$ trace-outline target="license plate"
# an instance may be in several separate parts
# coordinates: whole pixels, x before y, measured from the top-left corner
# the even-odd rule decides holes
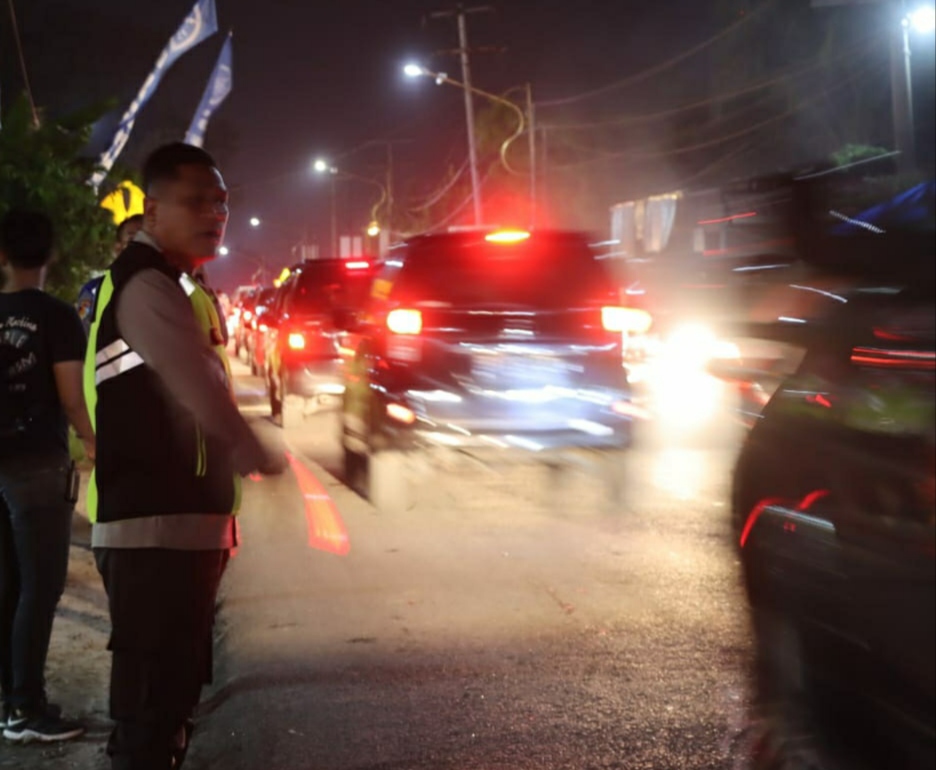
[[[566,377],[566,367],[559,361],[545,357],[513,355],[475,355],[472,362],[472,371],[479,384],[496,389],[519,388],[531,388],[564,384]]]

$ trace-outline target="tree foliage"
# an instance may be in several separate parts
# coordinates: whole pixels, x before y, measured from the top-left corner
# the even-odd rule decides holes
[[[95,114],[84,112],[57,120],[43,119],[38,127],[34,125],[30,108],[24,97],[12,103],[4,115],[0,135],[0,216],[13,207],[30,208],[46,212],[54,221],[56,236],[56,257],[48,270],[47,287],[49,291],[67,301],[74,301],[81,286],[95,270],[104,268],[110,258],[115,229],[108,213],[99,206],[98,194],[86,183],[95,165],[81,154],[87,144]]]

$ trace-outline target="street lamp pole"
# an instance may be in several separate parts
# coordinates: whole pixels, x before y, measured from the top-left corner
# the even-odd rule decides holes
[[[911,171],[915,166],[915,145],[911,71],[911,58],[909,32],[909,23],[904,2],[895,4],[899,10],[899,23],[891,25],[890,73],[891,78],[892,114],[895,148],[899,152],[898,163],[901,171]]]
[[[461,13],[458,16],[458,26],[460,53],[463,81],[465,85],[464,95],[469,151],[469,163],[470,167],[475,225],[480,226],[483,222],[483,212],[481,196],[477,154],[477,146],[475,134],[475,123],[468,48],[466,19],[465,14]]]
[[[404,73],[411,77],[425,76],[432,77],[437,84],[449,84],[463,89],[467,95],[476,94],[506,106],[513,110],[518,119],[518,125],[514,133],[503,142],[500,149],[501,162],[508,171],[512,171],[508,163],[506,153],[512,142],[526,130],[530,133],[531,217],[535,199],[535,172],[536,156],[533,126],[534,117],[531,84],[526,83],[526,111],[511,100],[473,86],[469,83],[452,79],[445,73],[432,71],[420,65],[410,64],[404,68]],[[475,163],[470,160],[472,172],[473,186],[477,167]],[[480,197],[476,197],[476,203],[480,203]],[[476,218],[476,224],[481,221]]]
[[[377,220],[377,212],[380,207],[390,201],[391,189],[390,185],[392,172],[388,172],[388,186],[372,178],[339,169],[323,159],[317,159],[312,166],[317,173],[329,173],[331,180],[331,235],[333,256],[339,255],[336,195],[336,185],[339,178],[356,180],[370,184],[380,189],[381,196],[371,209],[371,220]]]
[[[333,258],[339,256],[338,231],[337,216],[337,169],[331,168],[330,173],[331,218],[331,249]]]

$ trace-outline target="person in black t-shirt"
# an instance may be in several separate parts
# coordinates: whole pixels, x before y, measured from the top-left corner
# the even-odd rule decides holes
[[[60,709],[46,701],[44,670],[55,610],[65,585],[74,502],[77,498],[77,476],[68,452],[68,422],[74,426],[89,458],[94,459],[94,435],[83,396],[82,381],[85,335],[75,309],[42,291],[45,267],[52,254],[53,232],[49,218],[38,212],[12,211],[0,223],[0,263],[6,279],[0,294],[0,687],[3,699],[3,738],[14,741],[58,741],[76,737],[84,731],[81,725],[62,718]]]

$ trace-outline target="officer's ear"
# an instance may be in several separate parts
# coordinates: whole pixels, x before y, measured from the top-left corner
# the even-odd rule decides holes
[[[148,232],[152,232],[157,221],[157,213],[159,202],[157,198],[147,194],[144,200],[143,205],[144,229]]]

